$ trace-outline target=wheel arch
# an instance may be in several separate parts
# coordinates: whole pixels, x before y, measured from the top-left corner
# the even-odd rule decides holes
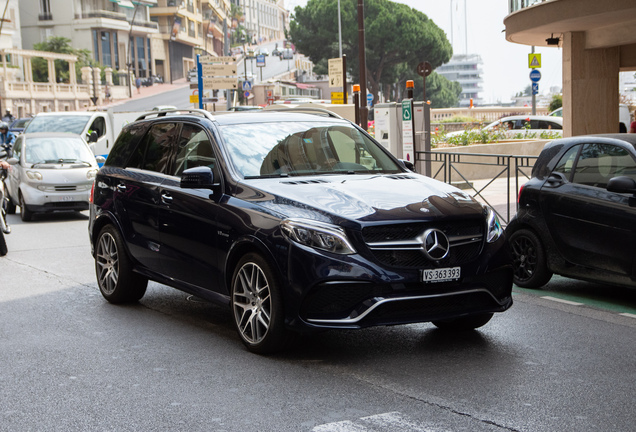
[[[224,267],[223,268],[223,274],[222,278],[228,293],[231,292],[232,277],[236,266],[240,259],[245,255],[249,253],[256,253],[262,256],[269,264],[271,268],[276,274],[279,280],[282,280],[282,272],[275,257],[264,243],[256,238],[252,237],[245,237],[234,243],[228,252]]]

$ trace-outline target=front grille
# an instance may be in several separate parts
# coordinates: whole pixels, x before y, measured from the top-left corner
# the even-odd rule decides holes
[[[481,250],[483,241],[483,223],[479,220],[429,223],[399,224],[367,227],[362,230],[363,239],[373,257],[383,265],[399,268],[428,268],[461,265],[474,259],[478,256]],[[442,260],[432,261],[427,258],[422,250],[415,248],[411,243],[410,248],[398,246],[389,248],[381,247],[373,247],[369,245],[387,242],[411,242],[430,228],[440,229],[450,239],[450,250],[448,256]],[[470,238],[468,242],[460,240]]]
[[[74,191],[78,188],[77,187],[73,185],[69,185],[71,186],[55,186],[55,191],[59,192]]]

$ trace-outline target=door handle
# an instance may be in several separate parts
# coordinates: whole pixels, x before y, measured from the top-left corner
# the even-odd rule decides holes
[[[171,195],[167,193],[162,193],[161,198],[163,203],[168,204],[170,204],[171,203],[173,199]]]
[[[127,188],[125,184],[119,184],[118,183],[117,188],[120,192],[125,192]]]
[[[549,187],[557,187],[567,182],[565,175],[559,172],[553,172],[547,179],[545,185]]]

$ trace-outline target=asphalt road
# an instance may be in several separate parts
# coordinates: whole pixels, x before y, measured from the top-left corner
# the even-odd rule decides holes
[[[102,299],[96,284],[87,233],[87,212],[39,217],[32,223],[22,223],[17,214],[8,217],[14,231],[7,238],[10,253],[0,260],[0,431],[318,431],[325,432],[394,431],[632,431],[636,420],[635,401],[636,367],[636,318],[600,304],[572,305],[516,290],[514,306],[478,331],[459,334],[444,333],[427,324],[327,332],[302,340],[288,352],[267,358],[245,350],[232,326],[229,310],[193,299],[176,290],[152,283],[139,305],[114,306]],[[635,296],[613,288],[613,301],[636,307]],[[605,288],[586,284],[583,289],[601,294]],[[547,293],[552,298],[557,293],[550,283]],[[569,284],[569,280],[555,279],[556,285]]]

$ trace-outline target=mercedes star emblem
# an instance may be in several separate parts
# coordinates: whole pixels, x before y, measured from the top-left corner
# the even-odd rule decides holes
[[[427,229],[420,238],[422,241],[424,253],[429,259],[437,261],[444,259],[449,254],[449,241],[446,235],[441,230],[435,229]]]

